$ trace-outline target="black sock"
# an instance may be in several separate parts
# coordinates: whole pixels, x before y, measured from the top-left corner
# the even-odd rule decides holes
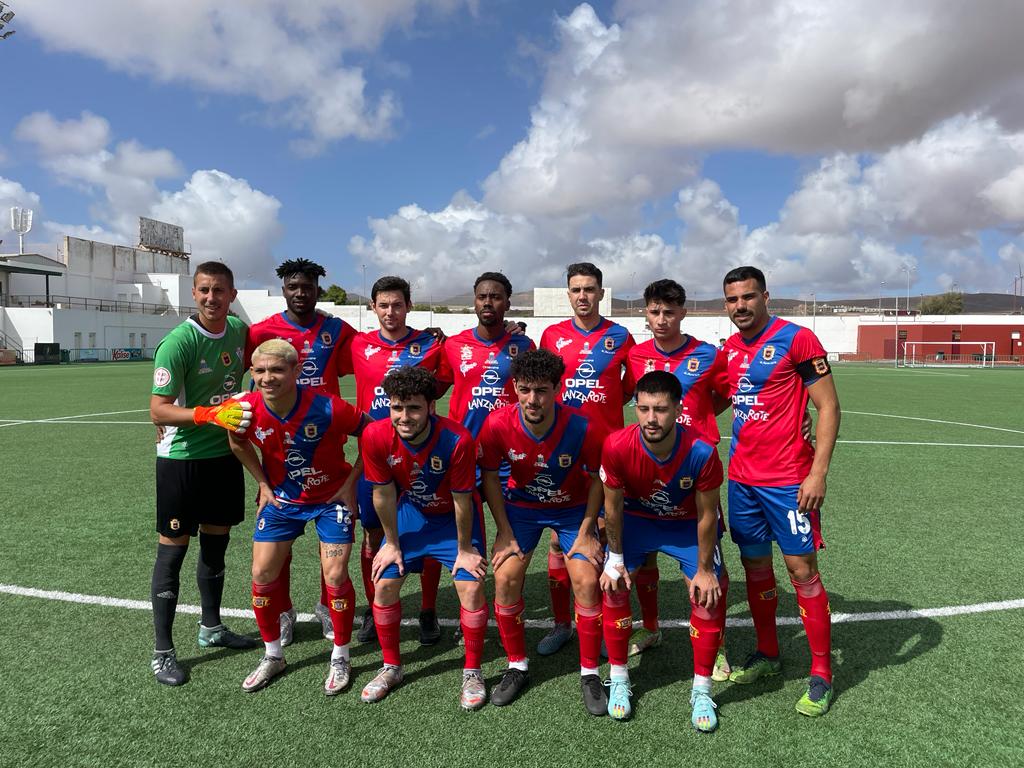
[[[230,536],[226,534],[219,535],[200,532],[199,536],[200,546],[196,576],[201,599],[202,617],[202,625],[209,628],[215,627],[221,624],[220,610],[224,583],[225,555]]]
[[[179,574],[189,546],[169,545],[158,543],[156,559],[152,575],[151,592],[155,637],[155,649],[159,651],[169,650],[173,648],[172,628],[177,604],[180,583]]]

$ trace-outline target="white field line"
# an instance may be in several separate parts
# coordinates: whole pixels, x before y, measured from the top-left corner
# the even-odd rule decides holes
[[[843,409],[843,414],[861,415],[879,417],[926,422],[967,427],[1020,434],[1024,434],[1024,430],[1015,429],[992,426],[926,418],[880,413],[851,411]]]
[[[941,617],[1024,609],[1024,598],[1004,601],[911,610],[855,613],[834,613],[831,620],[833,624],[872,621],[894,621]],[[80,604],[96,605],[146,611],[151,611],[151,602],[145,601],[38,589],[0,583],[0,593]],[[253,619],[252,609],[221,608],[222,615],[235,618]],[[663,628],[687,628],[690,622],[681,619],[663,619],[660,623]],[[553,627],[553,620],[525,620],[526,627],[546,629]],[[798,626],[802,623],[800,618],[792,616],[779,616],[777,624],[785,626]],[[201,614],[200,605],[179,604],[176,611],[187,614]],[[753,622],[749,619],[728,619],[728,627],[753,627]],[[300,613],[297,621],[319,623],[312,613]],[[452,619],[441,619],[440,624],[451,627],[458,626],[459,622]],[[418,619],[406,619],[401,623],[406,626],[418,625]],[[497,626],[491,621],[490,626]]]
[[[70,425],[74,424],[97,425],[107,424],[124,425],[146,425],[153,427],[153,423],[149,421],[140,422],[136,421],[91,420],[63,421],[41,420],[21,420],[17,421],[0,419],[0,424],[0,428],[4,427],[28,424],[43,425]]]
[[[0,422],[7,422],[0,425],[0,427],[31,423],[31,424],[48,423],[152,423],[150,422],[73,422],[67,420],[80,419],[100,416],[119,415],[131,413],[148,412],[148,408],[144,409],[136,409],[108,412],[103,412],[52,417],[44,419],[0,419]]]

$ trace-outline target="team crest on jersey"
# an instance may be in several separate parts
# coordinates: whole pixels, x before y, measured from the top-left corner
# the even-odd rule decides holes
[[[304,426],[304,431],[305,437],[310,440],[317,440],[319,433],[317,424],[311,423]]]
[[[572,454],[559,454],[558,461],[559,467],[564,468],[569,468],[572,464]]]
[[[367,360],[380,351],[382,348],[378,346],[374,346],[370,345],[372,346],[367,346],[364,350],[364,354]]]
[[[690,489],[693,485],[693,478],[688,476],[680,478],[679,485],[682,490],[686,490]]]
[[[605,350],[609,352],[615,350],[615,341],[613,337],[608,337],[604,339],[603,345]]]
[[[232,361],[230,353],[224,350],[221,355],[221,361],[224,366],[230,366]]]
[[[444,468],[443,460],[439,456],[433,455],[430,459],[430,464],[432,471],[437,472],[442,472]]]
[[[571,344],[571,340],[563,337],[559,337],[555,343],[556,351],[561,351],[565,347]]]
[[[508,347],[508,353],[511,358],[517,356],[519,349],[517,344],[510,344]]]
[[[693,373],[697,371],[701,362],[696,358],[692,358],[687,361],[687,371]]]
[[[771,361],[774,357],[776,351],[774,345],[767,345],[763,348],[762,355],[764,361]]]
[[[421,345],[417,343],[409,344],[409,352],[411,356],[421,356]]]
[[[327,346],[331,345],[333,341],[332,335],[328,331],[324,331],[320,333],[320,339],[323,344]]]

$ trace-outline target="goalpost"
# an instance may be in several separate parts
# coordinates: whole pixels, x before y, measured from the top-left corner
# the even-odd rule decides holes
[[[898,357],[897,364],[902,367],[994,367],[995,359],[995,342],[991,341],[906,341],[902,343],[903,351],[902,357]]]

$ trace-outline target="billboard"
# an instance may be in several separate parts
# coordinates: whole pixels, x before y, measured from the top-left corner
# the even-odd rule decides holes
[[[143,360],[143,352],[142,348],[115,348],[111,350],[111,361],[120,361]]]
[[[183,228],[178,226],[144,217],[139,217],[139,246],[149,249],[177,253],[184,253]]]

